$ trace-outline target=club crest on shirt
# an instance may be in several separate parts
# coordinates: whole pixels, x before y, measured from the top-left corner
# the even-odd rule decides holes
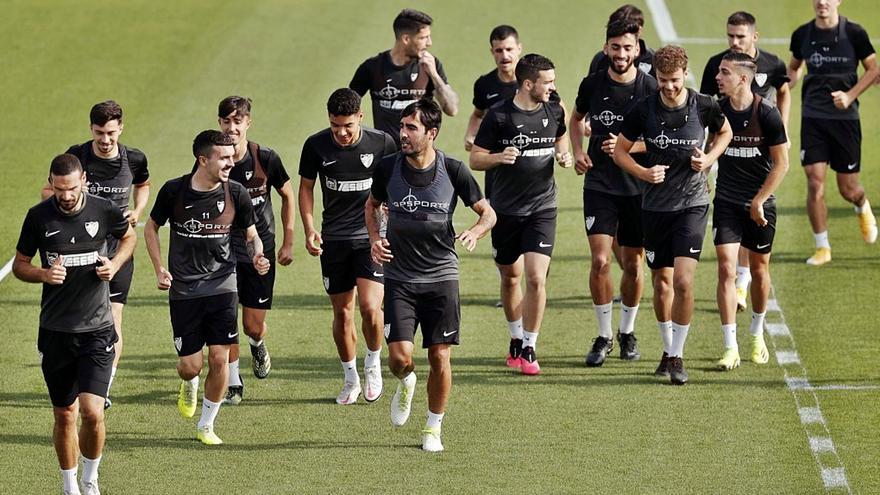
[[[591,229],[594,224],[595,220],[595,216],[587,216],[585,220],[585,224],[588,231]]]
[[[178,352],[181,350],[182,346],[182,338],[180,337],[175,337],[174,340],[174,345]]]
[[[645,74],[650,73],[653,64],[645,62],[640,62],[638,67],[642,72],[647,73]]]
[[[410,76],[411,81],[415,82],[414,81],[418,78],[418,72],[414,72],[416,73],[411,73]]]
[[[756,81],[759,87],[763,87],[767,80],[767,74],[765,73],[756,73],[755,77],[755,81]]]
[[[84,224],[86,232],[90,235],[93,239],[98,232],[99,228],[99,223],[96,221],[89,221]]]
[[[253,171],[247,171],[244,173],[246,181],[249,181],[253,175]]]
[[[361,162],[365,168],[369,168],[372,164],[374,159],[374,155],[371,153],[363,153],[365,154],[360,154],[360,158]]]
[[[549,119],[545,118],[542,120],[543,127],[547,127],[548,123],[549,123]]]
[[[655,258],[655,254],[654,251],[646,251],[646,256],[649,262],[653,262]]]
[[[221,200],[216,202],[216,205],[218,209],[218,211],[222,213],[224,209],[225,205],[225,200]]]

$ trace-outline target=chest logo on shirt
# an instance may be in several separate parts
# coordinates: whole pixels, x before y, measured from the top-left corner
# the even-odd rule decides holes
[[[374,159],[374,155],[371,153],[363,153],[365,154],[360,154],[360,158],[361,162],[365,168],[369,168],[372,164]]]
[[[388,80],[387,85],[377,92],[378,96],[389,101],[395,99],[399,96],[407,96],[415,98],[421,97],[426,93],[426,89],[400,89],[395,87],[390,84],[390,80]]]
[[[848,63],[850,59],[844,56],[825,56],[818,52],[814,52],[809,58],[808,61],[811,66],[818,68],[822,67],[823,64],[828,63]],[[826,51],[830,48],[828,47],[821,47]]]
[[[89,193],[94,195],[111,194],[119,194],[126,193],[129,189],[129,187],[121,187],[103,186],[97,182],[88,182],[87,185]]]
[[[595,118],[606,127],[611,127],[617,121],[622,121],[623,117],[615,114],[609,110],[604,110]]]
[[[96,221],[89,221],[84,224],[86,231],[93,239],[98,232],[99,228],[99,223]]]
[[[696,139],[685,139],[671,138],[664,133],[662,130],[660,135],[654,138],[647,138],[646,140],[660,149],[663,150],[667,149],[671,145],[697,146],[700,142]]]
[[[247,171],[243,174],[245,175],[245,179],[248,181],[252,178],[253,174],[253,171]]]
[[[450,204],[449,202],[433,202],[420,200],[413,194],[411,188],[406,195],[399,201],[393,202],[394,206],[398,207],[407,212],[412,213],[418,210],[420,206],[428,208],[433,208],[445,211],[448,211]]]
[[[224,209],[225,205],[225,200],[220,200],[216,202],[216,205],[218,209],[218,211],[222,213]]]
[[[765,73],[756,73],[755,77],[755,81],[758,85],[759,87],[763,87],[767,81],[767,74]]]

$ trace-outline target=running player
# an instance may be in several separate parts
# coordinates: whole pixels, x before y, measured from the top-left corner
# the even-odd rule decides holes
[[[104,403],[109,387],[117,337],[110,305],[109,282],[128,261],[136,244],[135,233],[120,207],[109,200],[85,193],[87,177],[77,157],[70,154],[62,154],[53,159],[48,173],[53,195],[30,209],[23,223],[12,268],[16,277],[25,282],[43,283],[38,342],[42,370],[53,407],[54,421],[53,441],[61,470],[64,494],[99,494],[98,471],[105,440]],[[77,486],[78,452],[82,455],[83,472],[81,484]],[[32,260],[39,250],[41,266],[33,266]],[[115,254],[111,255],[108,237],[113,237]],[[77,433],[78,416],[83,421]]]
[[[295,196],[288,175],[278,154],[273,150],[248,140],[247,134],[252,122],[251,117],[252,100],[241,96],[229,96],[221,101],[218,107],[218,118],[220,130],[232,137],[235,149],[235,165],[228,178],[245,186],[250,196],[254,211],[257,231],[261,239],[266,257],[270,262],[269,272],[264,276],[257,274],[246,248],[244,231],[232,230],[232,244],[236,260],[236,275],[239,298],[242,308],[242,326],[248,338],[254,375],[259,379],[267,378],[271,368],[271,360],[264,340],[267,332],[266,315],[272,304],[275,276],[275,220],[271,200],[271,189],[274,188],[281,198],[281,217],[283,233],[282,245],[278,248],[277,263],[283,266],[291,265],[293,258],[292,248],[295,217]],[[229,384],[224,402],[235,405],[242,401],[244,387],[239,371],[239,344],[230,345]]]
[[[709,201],[707,171],[728,145],[732,136],[731,128],[713,97],[685,88],[684,83],[688,74],[687,55],[682,47],[667,45],[656,52],[654,59],[659,91],[641,101],[624,119],[614,152],[614,160],[624,171],[646,183],[642,187],[642,219],[647,262],[652,271],[654,293],[653,302],[664,349],[656,374],[670,377],[672,384],[683,385],[689,380],[682,358],[693,312],[694,298],[693,287],[694,273],[700,256],[708,218]],[[631,151],[636,141],[644,135],[647,162],[642,166],[633,159]],[[706,153],[703,149],[706,128],[716,136]]]
[[[639,26],[638,41],[638,45],[639,51],[634,64],[640,70],[654,76],[653,58],[654,50],[648,48],[641,36],[645,20],[643,12],[637,7],[631,4],[624,4],[609,15],[608,24],[609,25],[617,21],[627,21],[634,22]],[[612,55],[607,52],[607,46],[602,50],[595,54],[589,66],[588,75],[598,71],[607,69],[612,63]]]
[[[93,140],[69,147],[66,153],[77,156],[87,176],[88,193],[108,199],[118,206],[134,228],[148,203],[150,187],[147,159],[142,151],[117,142],[123,130],[123,110],[115,101],[109,100],[94,105],[90,112],[90,130]],[[117,335],[116,350],[110,380],[112,386],[123,348],[122,319],[133,276],[134,261],[132,257],[119,270],[110,283],[110,293],[111,310]],[[114,256],[117,240],[111,235],[108,239],[108,256]],[[54,194],[51,183],[43,187],[42,196],[45,200]],[[107,409],[112,405],[108,390],[104,405]],[[129,209],[133,189],[134,205]]]
[[[428,396],[427,422],[422,432],[422,449],[431,452],[442,451],[441,423],[452,384],[450,346],[460,344],[460,313],[458,260],[454,247],[456,239],[470,252],[495,223],[495,213],[482,195],[476,181],[463,163],[433,148],[441,123],[441,109],[430,99],[421,99],[403,109],[400,129],[401,151],[384,158],[376,168],[365,214],[373,260],[385,264],[385,304],[386,314],[385,335],[389,350],[389,369],[400,381],[391,402],[391,420],[393,425],[402,426],[410,415],[416,380],[413,358],[413,343],[417,326],[423,331],[422,347],[428,350],[429,371],[427,388]],[[480,216],[478,222],[455,235],[452,221],[458,198]],[[388,207],[387,237],[382,237],[383,201]]]
[[[355,297],[362,317],[362,328],[367,350],[364,362],[364,399],[371,403],[381,396],[383,388],[381,369],[383,276],[382,266],[373,261],[370,254],[369,236],[364,219],[364,205],[369,194],[373,172],[382,157],[397,152],[395,141],[384,132],[362,126],[361,98],[350,88],[342,88],[333,92],[328,99],[327,108],[330,127],[309,137],[303,146],[300,164],[299,204],[305,235],[305,246],[310,255],[320,257],[324,287],[329,296],[333,310],[332,332],[344,373],[344,385],[335,402],[342,405],[355,404],[362,389],[357,369],[357,335],[354,318]],[[314,185],[319,176],[324,207],[320,232],[314,227]]]
[[[423,97],[436,99],[444,113],[453,117],[458,111],[459,97],[448,83],[442,64],[427,50],[432,46],[431,33],[432,18],[425,13],[412,9],[404,9],[396,17],[393,24],[395,43],[392,48],[366,60],[357,69],[348,86],[362,96],[369,91],[371,95],[374,127],[391,135],[399,146],[399,133],[400,111],[413,102]]]
[[[540,374],[540,370],[535,351],[546,300],[546,279],[554,244],[557,210],[556,187],[553,175],[554,160],[564,167],[572,166],[563,108],[560,104],[550,101],[551,92],[555,90],[555,71],[553,63],[547,58],[536,54],[529,54],[520,59],[516,67],[516,75],[519,87],[514,97],[495,104],[490,108],[482,122],[470,155],[470,167],[475,170],[492,171],[492,180],[488,198],[498,214],[498,225],[492,232],[493,256],[502,276],[501,297],[511,339],[506,364],[528,375]],[[526,292],[522,293],[520,282],[525,272]]]
[[[725,348],[723,356],[718,362],[719,369],[731,370],[740,364],[736,333],[736,305],[735,266],[737,254],[744,246],[748,251],[752,277],[755,282],[752,288],[753,311],[750,325],[751,361],[760,364],[768,363],[769,355],[763,336],[763,329],[770,289],[769,263],[776,226],[776,209],[774,193],[782,181],[788,169],[788,149],[785,128],[780,112],[759,95],[753,93],[754,81],[758,68],[754,59],[746,53],[732,51],[723,55],[716,78],[717,86],[725,98],[718,102],[733,131],[733,138],[728,147],[719,158],[719,169],[713,211],[713,234],[718,260],[718,274],[717,299]]]
[[[606,70],[593,73],[581,81],[569,129],[578,174],[585,174],[583,198],[584,218],[592,258],[589,285],[600,332],[586,358],[586,366],[601,366],[613,347],[612,329],[613,287],[611,276],[612,244],[615,236],[622,248],[623,275],[621,281],[622,306],[618,337],[621,359],[634,360],[640,358],[634,327],[643,285],[642,259],[644,254],[639,191],[637,180],[614,165],[612,155],[623,118],[641,99],[657,92],[657,83],[653,77],[636,68],[634,63],[639,54],[638,34],[640,28],[634,21],[618,20],[608,24],[606,31],[606,51],[612,62]],[[583,149],[585,118],[589,119],[592,129],[588,150]],[[632,152],[644,153],[644,142],[635,142]]]
[[[838,14],[840,0],[812,0],[815,18],[796,29],[792,35],[790,47],[792,54],[788,69],[792,87],[796,84],[805,63],[807,70],[802,90],[801,159],[807,178],[807,210],[814,236],[816,251],[805,263],[817,267],[831,261],[831,250],[828,233],[827,209],[824,197],[824,184],[828,166],[837,173],[838,190],[843,198],[853,204],[859,219],[863,240],[870,244],[876,242],[878,232],[876,220],[859,179],[861,164],[861,129],[857,99],[880,75],[873,46],[865,28]],[[866,69],[860,79],[857,73],[859,60]]]
[[[239,183],[228,179],[234,164],[234,138],[220,131],[208,130],[197,135],[193,143],[193,154],[196,159],[195,171],[165,183],[159,192],[144,231],[147,249],[157,277],[157,285],[160,290],[169,290],[169,303],[174,343],[178,356],[177,372],[181,379],[177,405],[181,415],[189,419],[195,414],[200,373],[203,365],[203,347],[207,344],[209,372],[206,379],[202,411],[197,428],[197,438],[206,445],[216,445],[224,443],[214,432],[213,424],[227,390],[229,346],[238,341],[237,314],[236,258],[231,243],[231,234],[234,229],[244,229],[247,251],[258,274],[266,275],[270,268],[270,261],[263,253],[263,246],[254,223],[253,207],[247,189]],[[162,260],[158,229],[170,220],[168,270]]]
[[[774,55],[758,48],[757,43],[759,37],[754,16],[747,12],[739,11],[728,16],[726,28],[729,49],[717,54],[709,59],[704,69],[700,89],[700,93],[721,96],[716,79],[723,56],[729,53],[744,53],[756,60],[757,70],[752,83],[752,92],[760,97],[766,102],[777,107],[787,130],[791,103],[791,94],[788,84],[789,80],[784,62]],[[737,310],[742,311],[746,310],[748,289],[751,280],[748,249],[741,245],[738,255],[735,284],[736,290]]]

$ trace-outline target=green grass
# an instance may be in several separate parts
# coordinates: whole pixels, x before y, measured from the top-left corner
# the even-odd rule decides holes
[[[494,308],[498,285],[487,238],[473,254],[462,254],[463,344],[453,352],[454,385],[444,429],[445,454],[425,455],[417,450],[425,406],[425,356],[418,355],[419,384],[411,423],[394,431],[388,421],[389,393],[376,404],[341,408],[332,403],[343,379],[330,334],[331,307],[321,288],[319,262],[306,254],[298,226],[295,265],[278,270],[275,306],[269,317],[273,373],[265,382],[246,374],[245,403],[221,410],[216,429],[227,444],[218,449],[205,449],[193,439],[195,422],[178,418],[174,404],[177,381],[165,293],[158,293],[142,243],[138,248],[134,289],[125,314],[126,347],[114,391],[100,485],[106,494],[189,493],[205,489],[244,493],[432,492],[501,493],[526,490],[544,493],[819,493],[824,489],[792,396],[774,359],[763,368],[747,363],[730,374],[712,370],[722,347],[714,295],[716,267],[709,240],[697,274],[696,310],[686,353],[692,384],[676,389],[651,376],[660,347],[647,288],[637,323],[643,361],[625,364],[615,358],[599,369],[585,369],[581,362],[596,328],[585,280],[590,261],[581,218],[581,179],[558,169],[561,209],[545,321],[538,349],[544,374],[529,380],[502,367],[508,339],[501,311]],[[359,62],[392,44],[391,18],[403,6],[419,7],[435,16],[434,47],[462,101],[460,116],[445,120],[438,146],[459,158],[474,78],[492,68],[486,38],[493,25],[507,22],[519,28],[526,50],[548,54],[557,64],[560,92],[570,106],[589,59],[601,43],[604,20],[618,2],[535,1],[529,5],[498,2],[261,2],[246,6],[236,1],[72,3],[10,1],[0,25],[6,97],[0,151],[7,161],[0,184],[0,256],[11,257],[24,213],[37,199],[50,157],[88,138],[87,111],[94,102],[113,97],[126,108],[124,142],[147,152],[155,188],[190,169],[190,141],[199,130],[216,126],[215,106],[222,97],[238,92],[255,98],[253,139],[277,149],[294,177],[302,140],[325,126],[324,103],[331,90],[346,85]],[[880,286],[878,247],[863,245],[852,210],[827,183],[834,263],[816,270],[802,264],[813,244],[803,206],[805,183],[795,151],[791,169],[779,195],[780,216],[772,268],[776,293],[812,384],[879,385],[880,375],[872,358],[878,354],[876,288]],[[0,332],[7,349],[0,357],[0,471],[5,493],[57,492],[58,477],[51,437],[52,414],[34,350],[41,289],[7,278],[0,285]],[[879,390],[816,392],[853,492],[870,493],[880,490]],[[693,0],[668,2],[680,37],[723,37],[724,18],[737,7],[754,12],[764,38],[785,38],[811,15],[808,2],[790,0],[715,7]],[[876,149],[880,95],[874,88],[863,97],[863,182],[872,198],[880,188]],[[841,10],[879,37],[880,25],[868,0],[851,0]],[[687,46],[697,80],[706,59],[725,46]],[[797,150],[800,93],[797,89],[791,131]],[[652,48],[660,44],[649,21],[645,34]],[[785,44],[764,47],[788,59]],[[457,223],[472,222],[472,213],[461,211]]]

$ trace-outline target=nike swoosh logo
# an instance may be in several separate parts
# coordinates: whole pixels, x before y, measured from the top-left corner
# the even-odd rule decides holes
[[[458,330],[450,332],[448,332],[444,331],[443,334],[444,337],[447,337],[452,335],[458,332]]]
[[[606,101],[611,98],[608,96],[604,97],[603,96],[603,101]]]
[[[105,347],[105,352],[109,352],[108,353],[114,350],[114,346],[112,345]]]
[[[539,247],[543,248],[550,247],[553,245],[551,244],[547,244],[542,241],[540,242],[539,243]]]
[[[122,292],[117,292],[119,293],[110,293],[109,296],[110,298],[118,296],[122,294]]]
[[[185,205],[184,207],[185,209],[189,209],[193,207],[195,205]]]
[[[379,277],[383,277],[384,275],[384,274],[373,271],[373,276],[378,278]]]
[[[61,230],[57,230],[52,232],[46,231],[45,233],[45,237],[51,237],[59,233],[60,231]]]
[[[326,162],[328,161],[322,161],[322,166],[324,166],[325,167],[333,164],[336,163],[337,160],[333,160],[333,161]]]
[[[258,301],[261,304],[266,302],[269,301],[270,298],[268,297],[266,298],[259,298]]]
[[[231,339],[231,338],[235,338],[238,334],[238,332],[234,332],[236,333],[229,333],[228,332],[227,337]]]
[[[523,124],[519,124],[521,125],[517,125],[516,128],[518,129],[523,127],[525,125]]]
[[[857,166],[857,163],[854,163],[847,165],[847,169],[852,170]]]
[[[700,249],[694,250],[696,249],[692,248],[693,247],[689,248],[689,252],[693,254],[699,253],[702,250]]]
[[[756,248],[759,249],[763,249],[771,245],[768,243],[764,245],[757,245]]]
[[[487,99],[491,99],[498,96],[498,93],[493,93],[495,94],[487,94]]]

